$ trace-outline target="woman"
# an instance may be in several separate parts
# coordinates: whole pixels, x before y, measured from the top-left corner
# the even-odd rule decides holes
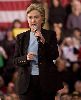
[[[65,10],[62,6],[60,2],[60,0],[50,0],[52,1],[51,4],[50,8],[49,9],[49,16],[48,20],[49,24],[54,31],[55,27],[55,24],[59,25],[64,26],[65,21],[64,23],[66,15],[66,14]]]
[[[43,29],[42,27],[43,27],[45,20],[45,13],[44,9],[41,4],[31,4],[27,9],[26,13],[27,17],[27,20],[29,24],[30,30],[23,33],[17,36],[17,40],[15,49],[15,57],[14,62],[19,68],[18,72],[18,76],[16,84],[16,90],[19,95],[20,99],[21,100],[53,100],[53,92],[55,92],[57,88],[56,89],[55,81],[56,83],[55,77],[56,79],[54,65],[53,60],[57,60],[56,59],[59,55],[58,50],[56,36],[55,32]]]

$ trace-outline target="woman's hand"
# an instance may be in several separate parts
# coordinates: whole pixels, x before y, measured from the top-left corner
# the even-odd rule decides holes
[[[44,44],[45,43],[45,39],[41,33],[40,31],[36,31],[35,34],[36,37],[40,39],[38,40]]]
[[[27,55],[27,60],[33,60],[36,55],[35,53],[31,52],[30,51]]]

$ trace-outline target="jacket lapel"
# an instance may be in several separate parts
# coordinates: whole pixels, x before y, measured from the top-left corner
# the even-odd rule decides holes
[[[27,54],[28,46],[29,46],[30,34],[30,30],[28,31],[26,31],[23,36],[23,40],[21,44],[21,50],[23,50],[23,54]],[[43,29],[41,29],[41,32],[45,39],[46,40],[47,40],[46,37],[46,31]],[[22,49],[22,47],[23,47],[23,48]]]
[[[45,38],[45,42],[48,43],[49,43],[50,39],[49,41],[50,38],[49,35],[50,37],[49,33],[50,34],[48,30],[42,29],[41,32],[44,38]]]
[[[30,31],[27,31],[24,36],[23,41],[23,53],[26,54],[27,54],[28,44],[29,46],[30,35]]]

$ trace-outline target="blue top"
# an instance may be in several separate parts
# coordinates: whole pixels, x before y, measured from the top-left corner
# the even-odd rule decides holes
[[[30,62],[31,70],[31,75],[39,75],[38,61],[38,43],[37,39],[32,31],[31,33],[30,31],[30,39],[28,49],[28,53],[31,52],[33,52],[35,55],[34,59]]]

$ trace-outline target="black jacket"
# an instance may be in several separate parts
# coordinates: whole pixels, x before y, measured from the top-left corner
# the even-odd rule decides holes
[[[56,81],[55,79],[54,81],[54,77],[55,73],[53,60],[54,60],[59,56],[57,42],[56,36],[55,32],[54,32],[50,30],[48,30],[42,29],[41,32],[45,39],[45,43],[43,45],[40,41],[38,44],[38,59],[39,73],[40,79],[41,89],[43,89],[45,91],[53,91],[55,87],[55,85],[54,85]],[[18,71],[18,77],[16,83],[16,89],[17,93],[22,94],[26,92],[27,92],[28,86],[29,86],[30,76],[30,71],[31,73],[30,66],[30,61],[27,61],[26,54],[27,56],[27,51],[29,44],[30,34],[30,30],[26,32],[24,32],[21,34],[17,36],[16,46],[15,47],[14,62],[18,67],[19,68]]]

